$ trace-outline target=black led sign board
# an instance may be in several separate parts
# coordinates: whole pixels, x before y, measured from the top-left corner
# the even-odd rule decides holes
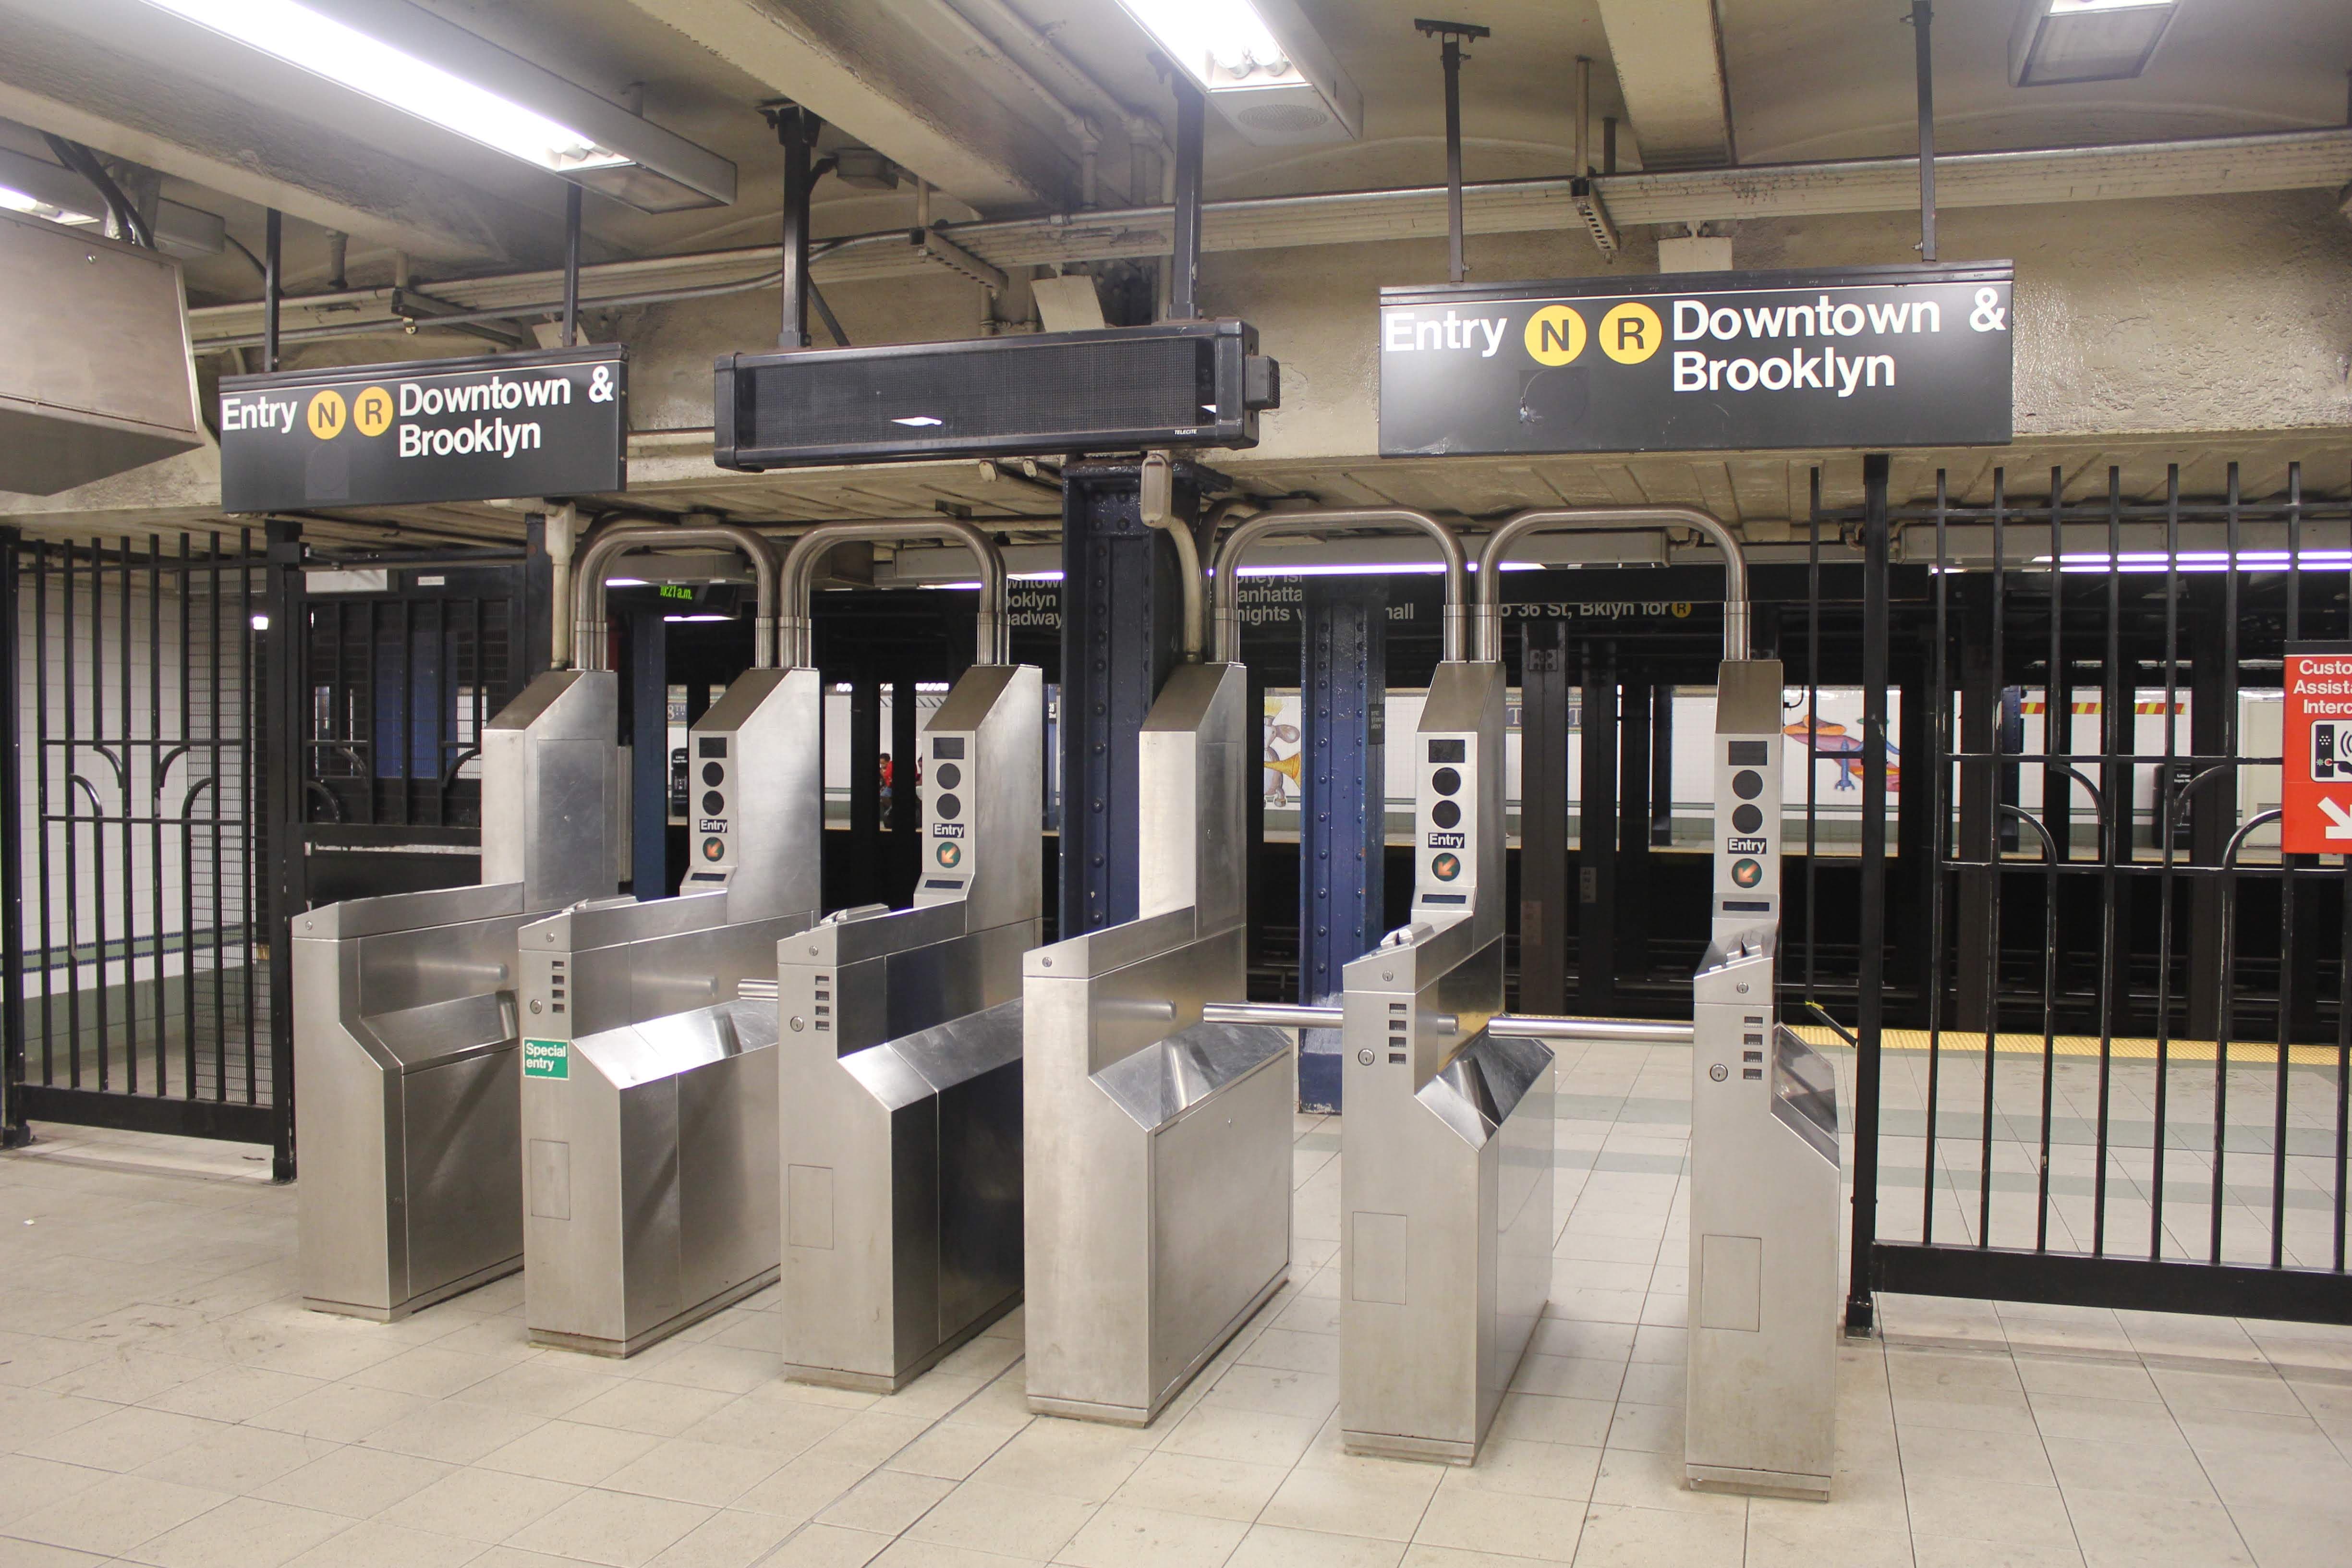
[[[223,510],[233,513],[325,507],[435,503],[612,492],[625,489],[626,350],[616,344],[587,348],[223,377],[219,398]]]
[[[1382,289],[1380,310],[1380,449],[1382,457],[1999,445],[2012,439],[2011,264],[1991,261],[1777,272],[1731,272]]]
[[[1255,331],[1241,321],[1215,320],[851,349],[778,351],[725,355],[715,363],[714,461],[719,468],[753,472],[794,466],[935,458],[1129,451],[1160,447],[1242,448],[1257,444],[1260,411],[1278,405],[1278,365],[1258,354]]]

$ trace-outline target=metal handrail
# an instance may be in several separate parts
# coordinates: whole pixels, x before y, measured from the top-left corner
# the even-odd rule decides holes
[[[1498,574],[1514,543],[1529,534],[1559,531],[1610,531],[1626,529],[1690,528],[1707,537],[1726,556],[1724,656],[1727,660],[1746,660],[1749,656],[1749,615],[1748,569],[1743,548],[1725,523],[1706,511],[1680,505],[1616,508],[1549,508],[1523,510],[1504,521],[1485,541],[1478,558],[1476,592],[1478,633],[1475,658],[1491,662],[1502,658],[1501,612]]]
[[[1465,624],[1468,611],[1465,553],[1454,531],[1424,511],[1394,507],[1383,508],[1262,511],[1244,521],[1216,544],[1212,560],[1214,636],[1213,657],[1221,664],[1239,661],[1238,564],[1243,554],[1260,539],[1270,533],[1303,531],[1323,527],[1401,525],[1422,532],[1435,541],[1444,562],[1444,604],[1442,630],[1442,658],[1452,663],[1465,658]]]
[[[607,594],[603,574],[613,559],[629,552],[675,544],[729,545],[742,552],[751,563],[757,587],[754,668],[771,668],[775,664],[777,620],[777,563],[770,543],[751,529],[728,524],[687,527],[631,522],[600,526],[581,552],[573,581],[574,631],[571,667],[580,670],[604,669]]]
[[[1490,1032],[1517,1037],[1569,1040],[1651,1040],[1664,1043],[1692,1043],[1694,1025],[1667,1020],[1507,1015],[1495,1015],[1488,1023]],[[1242,1003],[1210,1003],[1202,1008],[1202,1021],[1208,1023],[1258,1024],[1294,1028],[1337,1028],[1342,1026],[1343,1009],[1339,1005]]]
[[[924,519],[824,523],[794,536],[782,563],[783,598],[779,625],[780,653],[785,666],[795,668],[814,663],[810,599],[815,563],[835,545],[845,542],[913,540],[950,541],[963,543],[977,559],[981,585],[975,628],[975,665],[998,665],[1009,662],[1009,621],[1004,613],[1006,570],[1001,551],[984,531],[961,520],[944,516]]]

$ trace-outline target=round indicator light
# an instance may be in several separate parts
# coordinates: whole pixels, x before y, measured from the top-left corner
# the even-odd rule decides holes
[[[952,794],[940,794],[935,798],[934,806],[937,816],[945,820],[953,821],[960,816],[961,807],[961,798]]]
[[[1434,825],[1441,828],[1453,828],[1460,821],[1462,814],[1459,805],[1452,800],[1441,800],[1433,806],[1432,815]]]
[[[934,783],[941,789],[952,790],[960,786],[961,780],[961,772],[960,766],[953,763],[941,763],[937,765]]]
[[[1449,796],[1457,793],[1461,786],[1461,776],[1458,771],[1451,767],[1440,767],[1432,776],[1432,786],[1435,793],[1441,795]]]
[[[1754,889],[1761,882],[1763,872],[1760,863],[1752,858],[1742,858],[1734,863],[1731,873],[1736,885],[1742,889]]]
[[[955,868],[961,861],[961,847],[952,841],[941,841],[937,847],[935,859],[944,868]]]
[[[1451,853],[1441,853],[1433,859],[1432,869],[1436,878],[1443,881],[1451,881],[1458,877],[1462,868],[1459,857]]]
[[[1763,782],[1760,773],[1753,770],[1743,770],[1734,774],[1731,785],[1738,797],[1743,801],[1755,799],[1762,791]]]
[[[722,858],[725,847],[723,838],[716,837],[710,837],[704,839],[701,846],[701,852],[707,860],[716,861]]]
[[[1743,804],[1736,808],[1732,815],[1732,820],[1735,829],[1743,835],[1753,834],[1760,828],[1763,819],[1761,811],[1752,804]]]
[[[707,763],[702,769],[702,782],[709,786],[717,786],[723,782],[726,773],[722,764],[715,761]]]
[[[721,813],[727,808],[724,795],[717,791],[709,791],[702,798],[701,805],[705,814],[714,816]]]

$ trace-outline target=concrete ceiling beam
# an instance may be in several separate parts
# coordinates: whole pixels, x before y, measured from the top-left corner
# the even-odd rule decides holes
[[[871,0],[631,0],[653,16],[865,144],[982,213],[1044,206],[1065,209],[1076,197],[1076,161],[1049,132],[993,95],[966,68],[967,59],[933,40],[951,37],[946,24],[919,28],[898,5]],[[917,12],[937,0],[911,0]]]
[[[1597,0],[1611,53],[1644,172],[1724,166],[1738,162],[1716,0]]]

